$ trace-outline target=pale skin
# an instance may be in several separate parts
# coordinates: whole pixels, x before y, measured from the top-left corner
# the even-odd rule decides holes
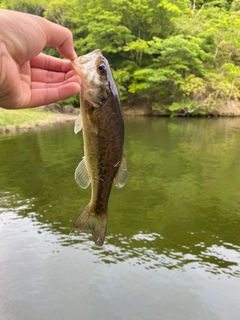
[[[0,9],[0,107],[8,109],[14,109],[31,108],[56,102],[70,97],[80,91],[80,78],[72,69],[70,60],[77,58],[77,56],[74,50],[72,34],[70,30],[40,17],[24,13]],[[69,60],[65,60],[46,55],[40,52],[47,46],[51,46],[56,48],[61,55]]]

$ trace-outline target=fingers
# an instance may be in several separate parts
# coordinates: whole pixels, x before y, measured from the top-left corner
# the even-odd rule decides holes
[[[52,81],[47,81],[49,82],[43,81],[41,80],[43,79],[35,79],[35,81],[32,81],[31,85],[31,89],[38,89],[45,88],[43,89],[51,88],[55,88],[59,87],[64,84],[71,83],[75,83],[79,85],[79,92],[80,90],[79,76],[75,75],[73,71],[70,72],[64,76],[60,76],[59,74],[56,79],[52,78],[51,77]],[[57,80],[59,81],[56,81]]]
[[[30,108],[38,106],[47,105],[53,103],[57,101],[66,99],[70,97],[79,92],[80,88],[79,84],[72,82],[70,83],[66,83],[58,87],[54,88],[41,88],[33,89],[31,93],[31,98],[29,103],[27,107]]]
[[[59,87],[61,84],[66,83],[75,82],[80,85],[80,77],[76,75],[75,71],[73,70],[70,62],[68,61],[53,57],[48,56],[43,54],[39,54],[38,56],[32,59],[30,63],[31,65],[31,88],[48,88]]]
[[[31,60],[31,97],[30,101],[28,105],[29,108],[53,103],[57,101],[66,99],[80,92],[80,78],[72,69],[70,62],[68,61],[52,57],[43,54],[39,54],[38,56]]]
[[[70,61],[66,60],[64,60],[54,57],[46,55],[47,54],[40,53],[30,61],[31,66],[32,68],[36,68],[61,72],[67,72],[71,70],[72,70],[71,64]]]
[[[51,83],[57,83],[62,82],[74,76],[75,75],[74,71],[70,71],[67,73],[50,71],[46,70],[36,69],[32,69],[31,72],[31,81],[34,82],[45,82],[46,84]],[[79,82],[80,76],[75,76],[73,81],[80,83]]]

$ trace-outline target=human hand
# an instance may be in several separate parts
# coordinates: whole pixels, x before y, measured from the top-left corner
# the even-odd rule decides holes
[[[30,108],[49,104],[72,96],[80,91],[79,77],[72,69],[70,61],[60,59],[42,54],[41,52],[45,46],[51,46],[56,47],[60,54],[69,59],[73,59],[77,57],[73,45],[72,33],[68,29],[53,23],[43,18],[28,14],[12,11],[0,9],[0,71],[0,107],[11,109]]]

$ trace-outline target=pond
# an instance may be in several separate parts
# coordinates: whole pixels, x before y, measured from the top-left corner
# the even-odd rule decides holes
[[[76,217],[89,201],[91,189],[81,190],[72,176],[83,155],[82,136],[73,134],[73,123],[53,127],[37,131],[0,136],[0,320],[73,320],[77,319],[126,320],[152,319],[175,320],[238,320],[240,312],[240,122],[238,118],[213,119],[140,118],[125,118],[126,134],[125,152],[129,171],[129,179],[125,187],[118,190],[113,187],[109,203],[109,215],[107,235],[104,247],[95,247],[90,234],[73,231],[72,224]]]

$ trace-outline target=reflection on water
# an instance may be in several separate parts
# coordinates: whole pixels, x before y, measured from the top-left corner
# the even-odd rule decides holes
[[[109,219],[106,243],[102,248],[95,247],[89,234],[72,231],[72,222],[89,201],[90,190],[81,190],[74,181],[73,173],[82,156],[82,137],[73,135],[73,123],[40,131],[0,137],[0,241],[2,245],[0,252],[0,285],[2,289],[0,296],[0,319],[30,319],[33,312],[35,319],[76,319],[80,309],[81,319],[93,319],[98,315],[103,319],[223,319],[237,319],[240,309],[236,296],[240,289],[240,239],[239,235],[240,215],[239,191],[240,187],[240,150],[239,146],[240,119],[172,119],[144,118],[126,119],[126,155],[129,171],[129,181],[122,190],[113,189],[109,204]],[[42,299],[44,311],[35,303],[35,299]],[[132,296],[131,304],[126,300],[125,296]],[[23,308],[26,303],[31,304],[28,309]],[[53,292],[48,286],[51,282]]]

